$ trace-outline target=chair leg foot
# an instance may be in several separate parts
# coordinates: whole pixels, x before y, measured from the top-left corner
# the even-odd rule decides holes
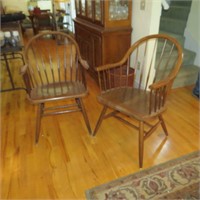
[[[168,132],[163,118],[162,115],[159,115],[158,117],[161,123],[161,125],[163,129],[166,136],[168,136]]]
[[[96,125],[93,133],[92,136],[95,136],[103,120],[105,114],[107,110],[107,106],[104,106],[102,110]]]
[[[144,144],[144,123],[145,122],[141,121],[139,123],[139,167],[142,168],[143,166],[143,158]]]
[[[79,107],[80,107],[82,113],[84,118],[84,120],[86,124],[89,134],[92,135],[92,131],[90,125],[88,117],[83,103],[82,100],[83,99],[76,99],[77,102]]]
[[[39,140],[40,129],[41,125],[41,120],[43,112],[44,104],[42,103],[38,105],[37,115],[36,124],[35,140],[36,145],[37,144]]]

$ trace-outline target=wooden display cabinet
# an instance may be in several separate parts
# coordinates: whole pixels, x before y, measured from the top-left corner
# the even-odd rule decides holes
[[[75,36],[80,48],[81,54],[83,58],[87,60],[90,66],[89,72],[96,81],[97,79],[97,73],[95,70],[96,67],[100,65],[119,61],[128,49],[131,43],[131,35],[132,27],[131,29],[132,5],[132,0],[111,0],[107,1],[99,0],[75,0],[76,9],[75,30]]]

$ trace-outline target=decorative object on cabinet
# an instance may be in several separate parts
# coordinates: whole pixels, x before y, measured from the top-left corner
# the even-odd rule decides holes
[[[26,64],[21,70],[27,90],[29,101],[38,106],[36,125],[35,138],[36,143],[38,143],[42,116],[44,116],[68,113],[80,111],[83,115],[85,123],[89,133],[91,134],[91,129],[84,105],[82,100],[88,93],[85,77],[85,69],[88,69],[88,65],[86,61],[82,59],[77,43],[70,35],[62,32],[54,31],[46,31],[35,36],[28,42],[25,48],[25,56]],[[54,102],[54,106],[47,103]]]
[[[103,105],[103,108],[95,128],[93,135],[96,134],[103,120],[108,118],[113,117],[138,130],[138,141],[139,165],[142,169],[143,161],[144,141],[154,132],[159,125],[161,125],[166,136],[169,135],[162,115],[165,110],[167,105],[166,102],[174,80],[181,66],[183,57],[182,49],[177,40],[167,35],[157,34],[144,37],[131,46],[122,59],[116,63],[108,64],[97,67],[99,84],[102,92],[97,98],[99,102]],[[124,80],[120,77],[117,85],[113,87],[112,83],[111,74],[115,71],[121,71],[121,74],[125,66],[127,69],[127,76],[126,87],[124,84]],[[135,77],[134,86],[130,87],[128,77],[130,67],[136,70]],[[105,112],[110,110],[113,110],[108,113]]]
[[[97,77],[96,67],[100,65],[119,61],[128,49],[131,43],[131,33],[132,29],[131,27],[132,5],[132,1],[128,0],[112,0],[108,1],[96,0],[95,1],[89,0],[76,0],[75,3],[76,9],[75,30],[75,36],[80,48],[81,53],[83,57],[87,60],[90,66],[89,72],[96,81]]]

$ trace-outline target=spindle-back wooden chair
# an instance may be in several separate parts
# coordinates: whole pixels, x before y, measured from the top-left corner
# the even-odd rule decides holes
[[[84,72],[89,67],[86,61],[81,58],[79,48],[75,40],[70,36],[64,33],[53,31],[47,31],[47,32],[36,35],[28,42],[25,48],[25,58],[26,64],[21,70],[27,90],[29,100],[34,104],[38,105],[35,140],[38,143],[41,123],[41,118],[44,116],[81,111],[83,115],[89,133],[91,134],[91,130],[89,121],[82,100],[88,93]],[[62,101],[67,99],[69,104],[52,107],[44,107],[46,102]]]
[[[98,101],[103,104],[103,108],[96,125],[93,136],[97,133],[99,127],[104,119],[112,116],[139,130],[139,166],[143,167],[143,158],[144,140],[148,138],[155,130],[160,123],[167,137],[168,133],[162,114],[166,108],[166,101],[175,78],[180,68],[182,61],[182,48],[176,40],[168,35],[157,34],[144,37],[132,45],[122,59],[118,62],[97,67],[100,89],[101,87],[101,93],[98,97]],[[139,126],[122,117],[119,113],[125,114],[127,116],[134,119],[139,122]],[[158,122],[152,125],[147,121],[152,118],[157,118]],[[112,109],[112,112],[106,113],[108,108]],[[133,76],[131,69],[136,71]],[[131,83],[134,78],[134,84]]]

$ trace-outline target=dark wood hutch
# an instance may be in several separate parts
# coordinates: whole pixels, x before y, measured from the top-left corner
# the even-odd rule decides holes
[[[89,72],[96,81],[97,79],[97,73],[94,68],[100,65],[119,61],[128,49],[131,43],[131,35],[132,27],[131,29],[132,6],[132,0],[81,0],[75,0],[76,9],[75,30],[75,36],[80,48],[81,54],[85,60],[86,59],[90,66]]]

